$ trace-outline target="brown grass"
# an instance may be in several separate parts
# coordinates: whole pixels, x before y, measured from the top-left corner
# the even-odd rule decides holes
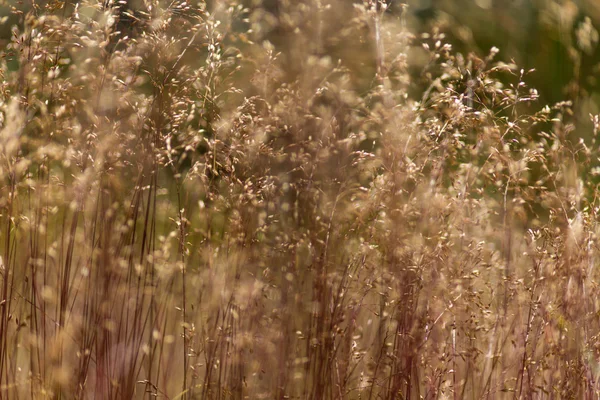
[[[58,1],[15,7],[8,23],[16,23],[2,62],[0,96],[0,399],[428,399],[597,399],[600,395],[600,304],[598,298],[598,144],[574,138],[570,103],[539,105],[537,92],[526,85],[528,72],[495,60],[497,48],[481,58],[454,53],[441,32],[416,37],[405,30],[404,13],[394,14],[373,0],[354,3],[332,0],[277,2],[277,7],[260,7],[258,2],[92,2],[75,3]],[[592,116],[596,135],[600,127],[597,116]]]

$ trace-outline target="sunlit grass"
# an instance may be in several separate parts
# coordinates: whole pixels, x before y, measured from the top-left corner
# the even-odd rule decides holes
[[[25,9],[3,57],[0,105],[0,398],[122,399],[141,398],[198,399],[405,399],[595,398],[599,395],[600,307],[596,294],[598,285],[597,190],[598,146],[573,137],[571,104],[539,105],[537,92],[526,84],[531,71],[496,61],[497,48],[481,56],[456,54],[439,31],[416,37],[405,29],[403,18],[369,2],[318,1],[280,3],[276,10],[230,0],[207,5],[183,2],[126,4],[116,3],[49,3]]]

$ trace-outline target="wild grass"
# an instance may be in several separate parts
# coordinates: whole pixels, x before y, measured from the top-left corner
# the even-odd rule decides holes
[[[539,105],[537,91],[526,84],[530,72],[496,60],[497,48],[482,56],[456,54],[441,32],[414,36],[407,30],[403,14],[390,14],[384,3],[319,0],[267,3],[226,0],[193,4],[185,1],[83,2],[52,1],[12,7],[12,36],[2,55],[0,95],[0,399],[504,399],[597,399],[600,395],[599,241],[598,143],[575,138],[571,104]],[[598,116],[592,116],[594,139],[600,129]]]

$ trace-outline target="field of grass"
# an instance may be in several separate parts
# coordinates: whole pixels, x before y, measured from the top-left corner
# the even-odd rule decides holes
[[[529,399],[598,399],[600,395],[600,180],[599,115],[581,121],[571,101],[545,105],[529,82],[535,72],[499,60],[502,49],[492,48],[485,54],[455,52],[442,30],[413,33],[400,6],[392,13],[374,0],[241,1],[235,0],[190,3],[185,0],[93,1],[50,0],[5,6],[1,21],[12,34],[2,45],[0,63],[0,400],[17,399]],[[581,123],[594,128],[584,139],[574,134]]]

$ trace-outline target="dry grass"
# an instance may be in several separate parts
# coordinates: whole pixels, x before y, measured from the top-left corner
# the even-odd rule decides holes
[[[270,8],[224,0],[198,5],[183,1],[97,2],[78,3],[55,1],[14,9],[9,24],[18,20],[2,60],[0,155],[0,399],[122,399],[145,398],[186,399],[597,399],[600,394],[600,341],[598,188],[599,145],[574,138],[570,104],[538,105],[537,92],[526,85],[528,72],[495,60],[496,48],[482,58],[455,54],[440,32],[415,37],[405,30],[402,16],[387,13],[382,4],[324,0],[281,2]]]

